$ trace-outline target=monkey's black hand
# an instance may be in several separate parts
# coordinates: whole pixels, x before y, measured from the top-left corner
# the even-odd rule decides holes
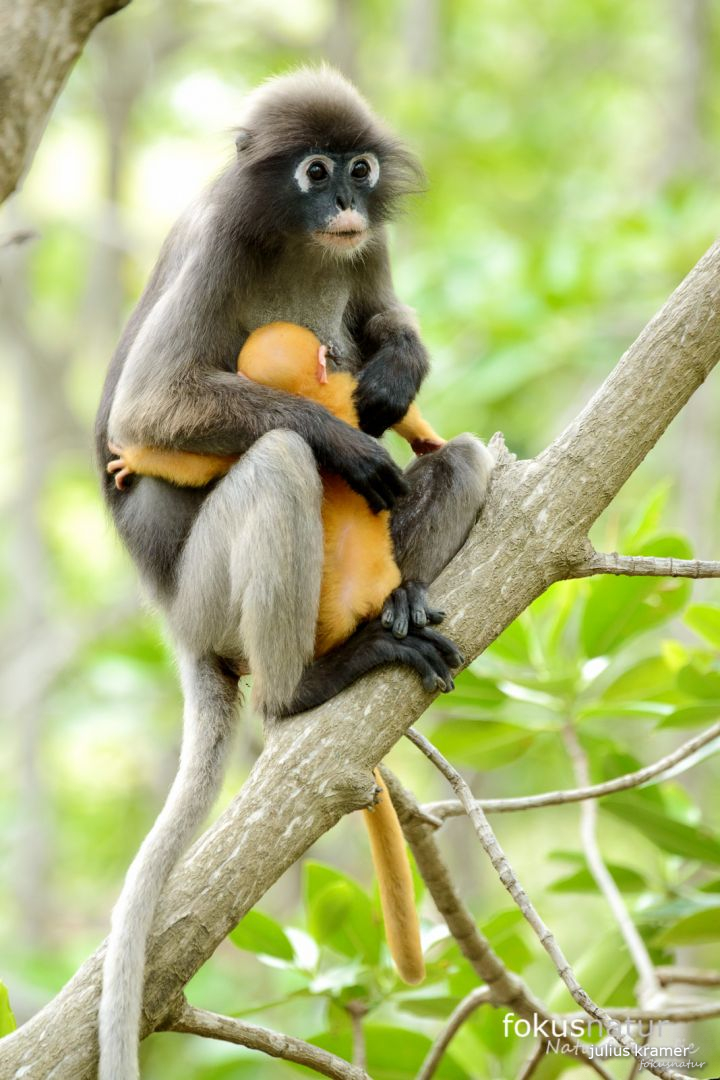
[[[443,621],[446,612],[430,607],[427,593],[427,588],[423,583],[415,581],[406,581],[389,595],[383,606],[381,617],[382,625],[400,639],[405,638],[411,628],[421,628],[429,625],[437,625]]]
[[[420,379],[411,365],[403,363],[396,347],[388,345],[381,348],[361,371],[355,393],[355,401],[361,429],[371,435],[378,437],[387,429],[402,419],[417,393]]]
[[[454,688],[452,669],[458,669],[464,662],[464,658],[453,643],[438,632],[426,627],[421,628],[413,627],[409,635],[401,640],[388,637],[393,644],[397,661],[413,668],[421,675],[424,689],[429,692],[438,689],[445,693],[451,692]]]
[[[339,474],[356,492],[365,498],[373,512],[391,509],[398,498],[407,491],[407,485],[402,472],[385,449],[373,438],[341,421],[335,421],[326,431],[326,438],[313,446],[316,458],[321,466]]]

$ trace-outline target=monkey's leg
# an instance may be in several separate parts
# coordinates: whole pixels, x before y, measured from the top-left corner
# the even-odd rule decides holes
[[[224,674],[216,659],[199,659],[180,654],[180,670],[185,702],[183,738],[179,768],[163,808],[130,867],[119,899],[112,913],[112,926],[104,962],[102,995],[99,1013],[101,1055],[98,1080],[134,1080],[138,1075],[137,1058],[146,943],[158,898],[169,873],[213,803],[221,782],[233,727],[237,689],[236,681]]]
[[[392,514],[391,528],[396,558],[404,583],[387,598],[381,618],[384,626],[392,629],[395,636],[403,639],[410,629],[441,622],[444,614],[428,606],[426,590],[462,546],[484,503],[495,461],[491,453],[480,440],[469,434],[462,434],[435,452],[414,460],[404,474],[409,486],[408,493],[401,498]]]
[[[268,713],[285,706],[313,657],[323,557],[323,537],[321,511],[322,487],[314,457],[307,443],[293,431],[273,430],[257,440],[207,497],[193,526],[180,561],[176,594],[170,609],[170,621],[176,638],[197,653],[213,652],[232,661],[245,658],[253,675],[256,703]]]

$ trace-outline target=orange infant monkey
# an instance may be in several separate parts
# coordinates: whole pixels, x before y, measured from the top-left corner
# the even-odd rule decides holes
[[[378,616],[388,595],[401,584],[401,576],[394,557],[388,512],[372,513],[365,499],[336,474],[322,471],[324,554],[315,646],[316,657],[347,640],[361,621]],[[240,353],[237,372],[260,383],[312,399],[355,428],[359,426],[353,398],[357,380],[347,372],[327,372],[327,350],[310,330],[290,323],[274,323],[252,332]],[[380,890],[388,945],[400,975],[407,983],[419,983],[425,975],[412,882],[402,832],[391,802],[387,797],[373,811],[364,811]],[[237,458],[135,446],[110,449],[119,456],[107,465],[119,488],[131,472],[158,477],[182,486],[203,486],[228,471]],[[416,453],[427,453],[445,444],[413,404],[394,429],[411,444]]]

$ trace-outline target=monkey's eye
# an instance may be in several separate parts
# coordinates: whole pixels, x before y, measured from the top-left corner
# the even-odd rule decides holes
[[[349,174],[355,179],[366,179],[370,175],[371,169],[369,163],[364,159],[359,159],[353,163]]]
[[[311,181],[316,183],[326,179],[328,175],[328,171],[325,165],[320,161],[312,161],[306,169],[306,174]]]

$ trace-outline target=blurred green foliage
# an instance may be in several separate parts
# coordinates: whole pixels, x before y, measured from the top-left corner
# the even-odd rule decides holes
[[[295,4],[184,0],[171,6],[137,0],[98,31],[57,106],[22,194],[4,209],[0,233],[32,228],[35,241],[0,249],[0,496],[7,525],[0,535],[3,754],[0,763],[0,842],[7,870],[0,893],[0,972],[20,1023],[51,997],[101,939],[125,869],[156,813],[175,767],[181,706],[170,655],[154,616],[135,609],[135,575],[104,518],[92,469],[89,433],[108,357],[173,218],[228,158],[242,94],[267,74],[326,57],[343,67],[422,155],[429,186],[392,233],[398,290],[418,310],[435,365],[422,395],[423,410],[443,434],[501,429],[518,455],[534,454],[553,438],[716,235],[720,213],[719,11],[705,0],[595,0],[529,4],[516,0],[303,0]],[[576,785],[561,734],[573,724],[597,782],[651,762],[719,717],[720,596],[709,583],[609,578],[553,586],[459,679],[456,694],[433,707],[422,726],[485,798],[513,796]],[[348,1057],[351,1037],[348,1003],[363,1003],[369,1068],[375,1079],[412,1077],[443,1021],[476,981],[418,883],[428,963],[428,981],[412,991],[398,982],[387,959],[365,837],[358,821],[346,820],[319,843],[304,866],[292,868],[191,983],[191,1001],[302,1036]],[[720,967],[720,820],[717,761],[708,745],[670,779],[602,800],[598,832],[603,853],[655,960]],[[577,805],[495,817],[504,848],[588,990],[606,1005],[633,1005],[636,973],[581,850]],[[595,529],[598,548],[639,554],[688,555],[717,556],[718,380],[709,381]],[[438,835],[460,889],[498,953],[555,1009],[571,1008],[536,941],[499,886],[464,822],[451,820]],[[220,1043],[162,1034],[142,1046],[148,1079],[290,1076],[296,1069]],[[455,1037],[438,1077],[513,1077],[531,1048],[527,1040],[504,1037],[501,1012],[481,1008]],[[423,800],[447,798],[447,789],[408,745],[396,747],[389,761]],[[257,720],[245,714],[223,801],[242,783],[261,743]],[[689,1033],[708,1062],[720,1060],[718,1028],[704,1023]],[[0,1035],[14,1023],[0,986]],[[549,1077],[572,1063],[554,1060],[536,1075]]]

